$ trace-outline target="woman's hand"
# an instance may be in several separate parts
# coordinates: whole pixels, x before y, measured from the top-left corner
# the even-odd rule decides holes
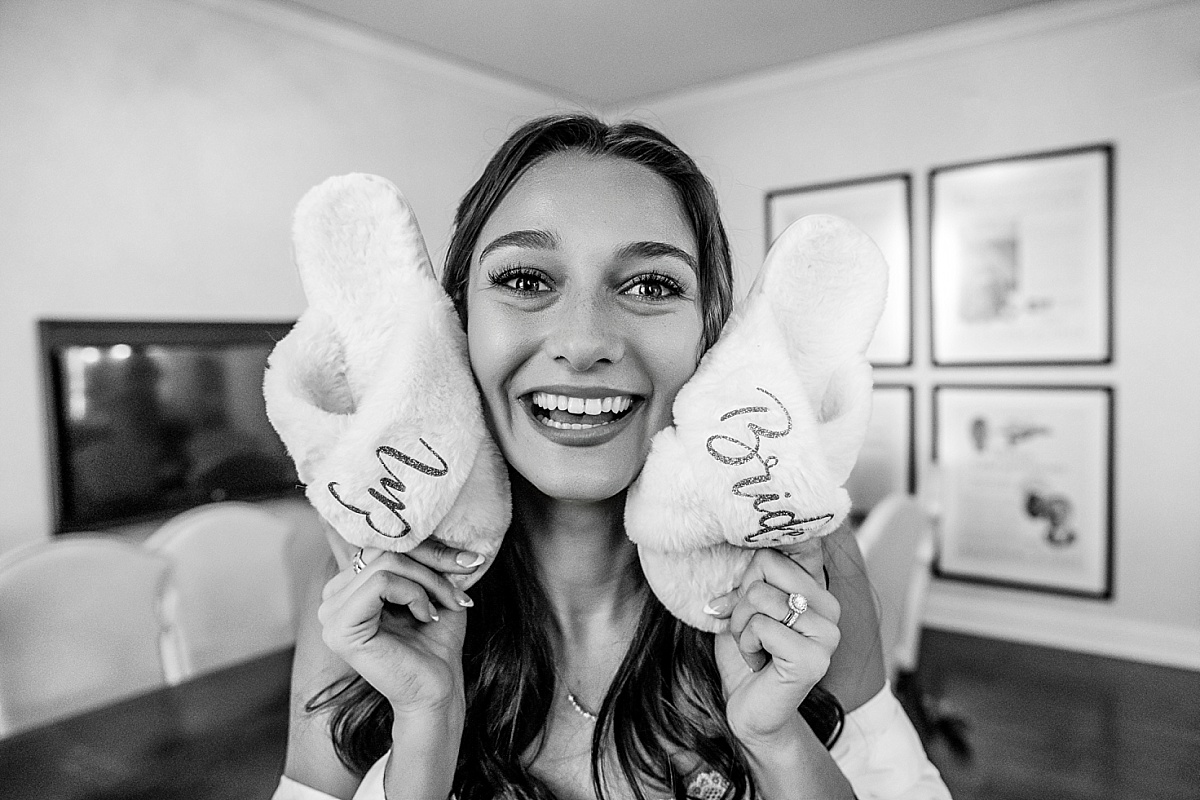
[[[798,706],[826,672],[840,637],[838,626],[841,606],[825,586],[820,540],[807,543],[790,557],[770,548],[756,551],[738,587],[708,604],[716,617],[730,620],[730,630],[715,637],[715,652],[727,700],[727,717],[733,732],[744,742],[769,742],[789,735],[799,720]],[[789,627],[782,624],[789,612],[789,594],[804,595],[808,607]]]
[[[461,660],[466,624],[466,608],[473,604],[465,592],[453,586],[442,573],[469,574],[482,563],[482,558],[428,539],[404,555],[370,549],[362,555],[367,566],[356,574],[352,565],[339,572],[325,585],[318,614],[324,642],[388,700],[397,718],[450,711],[460,716],[466,711]]]

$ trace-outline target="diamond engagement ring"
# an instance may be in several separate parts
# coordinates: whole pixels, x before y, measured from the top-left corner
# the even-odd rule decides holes
[[[366,566],[364,559],[363,561],[364,548],[360,548],[353,556],[351,562],[352,568],[355,574],[361,573]]]
[[[804,595],[797,593],[790,593],[788,596],[788,613],[781,623],[790,628],[808,608],[808,600]]]

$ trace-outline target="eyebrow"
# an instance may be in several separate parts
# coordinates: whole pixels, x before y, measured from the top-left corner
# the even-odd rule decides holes
[[[543,230],[525,229],[505,233],[488,243],[480,252],[479,260],[483,261],[492,252],[507,247],[552,250],[558,248],[559,240],[553,233]],[[618,259],[648,259],[666,257],[675,258],[686,264],[694,272],[698,272],[698,265],[696,260],[691,254],[680,248],[660,241],[636,241],[622,246],[616,253]]]
[[[479,261],[484,260],[488,255],[496,250],[506,247],[519,247],[533,249],[555,249],[558,245],[558,238],[553,234],[543,230],[528,229],[509,232],[502,235],[493,240],[480,251]]]
[[[620,259],[633,258],[643,258],[647,259],[665,257],[671,257],[681,260],[690,267],[693,272],[698,272],[698,265],[696,259],[689,253],[673,245],[657,241],[640,241],[627,244],[620,248],[617,254]]]

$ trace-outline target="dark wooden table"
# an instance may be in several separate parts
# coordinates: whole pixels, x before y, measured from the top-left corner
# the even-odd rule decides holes
[[[279,779],[286,745],[288,691],[292,653],[290,649],[207,674],[177,686],[168,687],[0,740],[0,798],[7,800],[198,800],[270,798]]]

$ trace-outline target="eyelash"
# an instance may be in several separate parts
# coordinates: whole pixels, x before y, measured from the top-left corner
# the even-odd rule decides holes
[[[511,267],[496,270],[489,272],[488,277],[489,283],[494,286],[501,286],[521,296],[534,296],[540,293],[540,290],[520,289],[508,284],[515,279],[520,278],[532,280],[548,285],[549,281],[539,272],[526,267]]]
[[[665,293],[659,296],[634,295],[650,302],[658,302],[683,294],[683,288],[676,280],[667,275],[660,273],[650,272],[638,275],[629,285],[630,289],[639,286],[645,286],[649,284],[657,284],[664,287]]]
[[[622,294],[629,294],[647,302],[661,302],[684,293],[683,287],[674,278],[661,273],[650,272],[640,274],[628,283]],[[509,284],[516,279],[524,279],[534,281],[549,286],[549,280],[539,271],[526,267],[519,266],[497,269],[487,273],[490,285],[503,287],[520,296],[531,297],[540,294],[545,290],[522,289]],[[633,293],[629,291],[639,286],[656,285],[663,287],[664,293],[657,296]]]

